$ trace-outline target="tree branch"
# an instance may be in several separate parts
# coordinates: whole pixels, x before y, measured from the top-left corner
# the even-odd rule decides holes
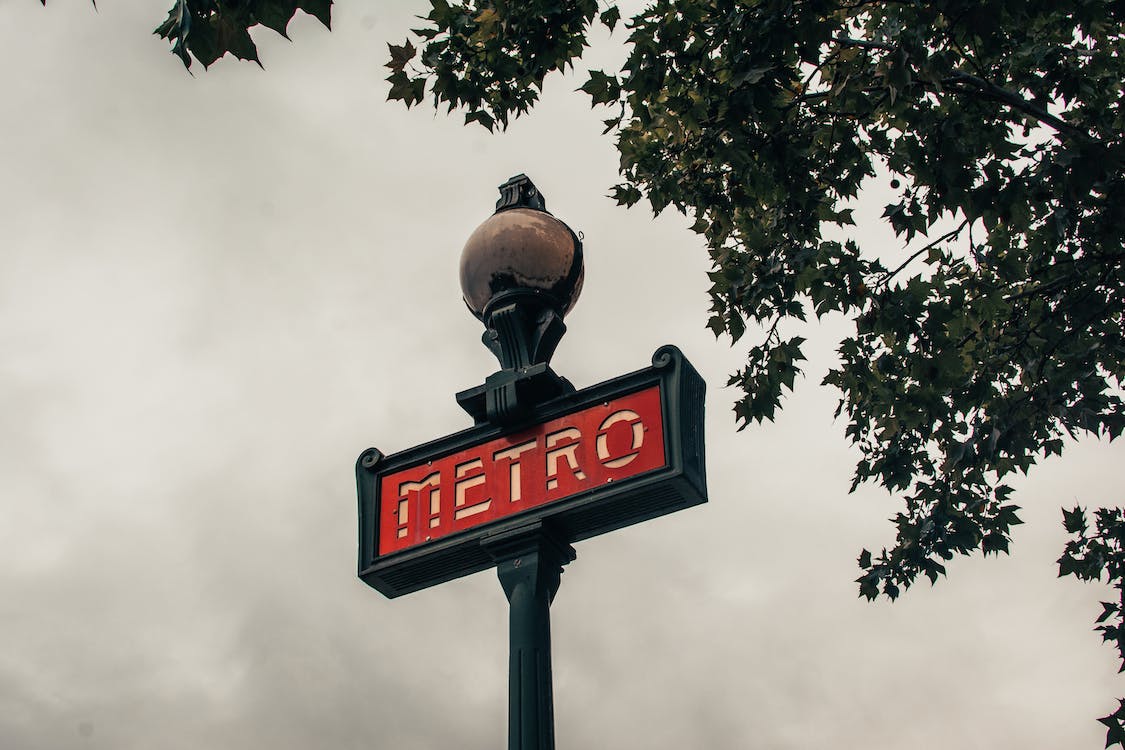
[[[1040,284],[1031,288],[1004,298],[1008,302],[1012,302],[1023,299],[1050,293],[1075,281],[1078,277],[1074,274],[1067,274],[1067,275],[1046,283]]]
[[[846,37],[835,37],[831,40],[842,46],[885,51],[895,51],[897,47],[889,44]]]
[[[1059,133],[1087,141],[1095,140],[1088,132],[1063,120],[1011,91],[972,74],[958,72],[942,80],[943,85],[967,84],[986,96],[1002,102],[1053,128]],[[956,86],[958,90],[966,91],[962,86]]]

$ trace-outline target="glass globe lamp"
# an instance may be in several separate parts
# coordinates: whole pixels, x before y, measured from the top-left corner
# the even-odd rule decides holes
[[[546,211],[545,199],[526,175],[518,175],[501,186],[495,213],[475,229],[466,242],[460,259],[460,281],[465,304],[486,327],[482,340],[499,360],[502,369],[488,378],[483,386],[458,394],[458,401],[476,420],[511,425],[528,415],[536,404],[570,391],[574,388],[550,369],[549,362],[566,328],[562,318],[572,309],[582,288],[584,273],[582,241],[569,226]]]

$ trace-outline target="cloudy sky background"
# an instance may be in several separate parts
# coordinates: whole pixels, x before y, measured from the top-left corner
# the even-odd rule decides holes
[[[847,494],[854,454],[832,416],[837,394],[817,385],[846,326],[839,320],[815,329],[808,372],[777,422],[735,432],[726,382],[750,342],[732,348],[706,331],[706,253],[681,217],[617,208],[607,196],[618,160],[575,76],[551,79],[539,109],[498,136],[433,112],[384,102],[386,41],[399,42],[427,2],[339,2],[331,34],[306,15],[294,20],[291,44],[267,31],[256,36],[266,69],[226,60],[191,78],[151,31],[166,13],[162,3],[105,0],[96,12],[81,0],[1,0],[0,25],[0,747],[14,750],[236,748],[499,748],[506,744],[507,604],[492,571],[390,601],[356,579],[354,458],[370,444],[391,453],[469,425],[452,396],[496,369],[460,299],[456,265],[464,240],[491,212],[498,184],[520,171],[533,176],[555,214],[586,235],[587,283],[553,364],[580,388],[643,366],[664,342],[679,345],[708,381],[709,504],[579,544],[553,608],[555,704],[559,748],[1101,748],[1105,734],[1096,722],[1125,690],[1112,653],[1090,629],[1105,589],[1054,577],[1062,544],[1059,504],[1114,503],[1121,447],[1086,440],[1018,482],[1016,502],[1025,508],[1011,557],[955,560],[935,589],[923,583],[894,605],[857,599],[855,556],[892,541],[896,501],[875,487]],[[588,62],[606,66],[622,55],[616,39],[598,31]],[[863,239],[890,257],[904,257],[900,243],[872,228]],[[873,226],[885,202],[875,185],[857,212]]]

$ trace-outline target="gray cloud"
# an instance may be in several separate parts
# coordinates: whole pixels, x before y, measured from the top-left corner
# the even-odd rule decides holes
[[[22,750],[169,748],[485,748],[502,746],[506,724],[506,602],[491,572],[389,602],[356,580],[353,460],[369,444],[391,452],[467,426],[452,393],[481,381],[495,367],[460,299],[455,266],[462,242],[491,209],[496,185],[521,170],[534,176],[556,214],[586,234],[587,282],[555,361],[580,387],[643,366],[661,343],[679,344],[708,379],[709,505],[579,544],[553,609],[559,747],[650,748],[965,747],[1098,747],[1102,738],[1094,717],[1111,709],[1120,686],[1110,653],[1089,630],[1100,591],[1053,578],[1060,547],[1059,502],[1112,502],[1120,449],[1090,442],[1040,468],[1018,489],[1027,517],[1009,559],[955,561],[951,579],[891,606],[859,602],[853,581],[857,550],[890,539],[894,501],[871,487],[846,496],[853,456],[831,416],[836,395],[815,387],[840,329],[835,323],[816,333],[810,374],[777,422],[735,433],[724,382],[744,350],[713,342],[705,325],[707,257],[681,218],[616,209],[606,197],[617,159],[572,79],[550,83],[538,113],[496,136],[461,128],[455,119],[386,105],[381,72],[386,40],[398,41],[424,3],[361,9],[341,2],[331,35],[305,20],[293,24],[294,45],[262,37],[266,70],[225,62],[191,79],[150,33],[160,11],[149,3],[101,4],[96,15],[80,4],[26,2],[0,8],[0,75],[6,93],[0,159],[0,560],[0,746]]]

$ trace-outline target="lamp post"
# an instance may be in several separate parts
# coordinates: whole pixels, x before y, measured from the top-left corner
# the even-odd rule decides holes
[[[549,367],[551,358],[565,330],[563,319],[575,303],[583,282],[582,239],[548,212],[542,195],[525,175],[516,176],[501,186],[495,213],[471,234],[462,253],[460,271],[464,301],[485,327],[482,341],[496,356],[501,367],[478,386],[456,394],[457,402],[474,418],[475,426],[390,455],[370,447],[357,458],[359,578],[390,599],[495,566],[509,605],[509,750],[554,750],[549,612],[564,566],[575,559],[575,542],[706,502],[704,446],[704,381],[678,349],[666,345],[655,352],[650,366],[577,390]]]
[[[565,330],[563,318],[578,299],[584,274],[581,240],[569,227],[546,211],[545,198],[525,175],[515,176],[501,187],[495,213],[472,233],[461,255],[460,280],[465,301],[471,312],[486,325],[482,341],[496,356],[502,369],[487,378],[483,386],[458,394],[458,401],[478,423],[486,421],[502,427],[512,426],[528,415],[536,404],[575,390],[572,385],[552,371],[548,363]],[[480,543],[496,563],[499,579],[509,603],[509,750],[555,750],[554,734],[549,607],[558,589],[563,566],[576,558],[573,548],[538,520],[519,527],[486,535]]]

